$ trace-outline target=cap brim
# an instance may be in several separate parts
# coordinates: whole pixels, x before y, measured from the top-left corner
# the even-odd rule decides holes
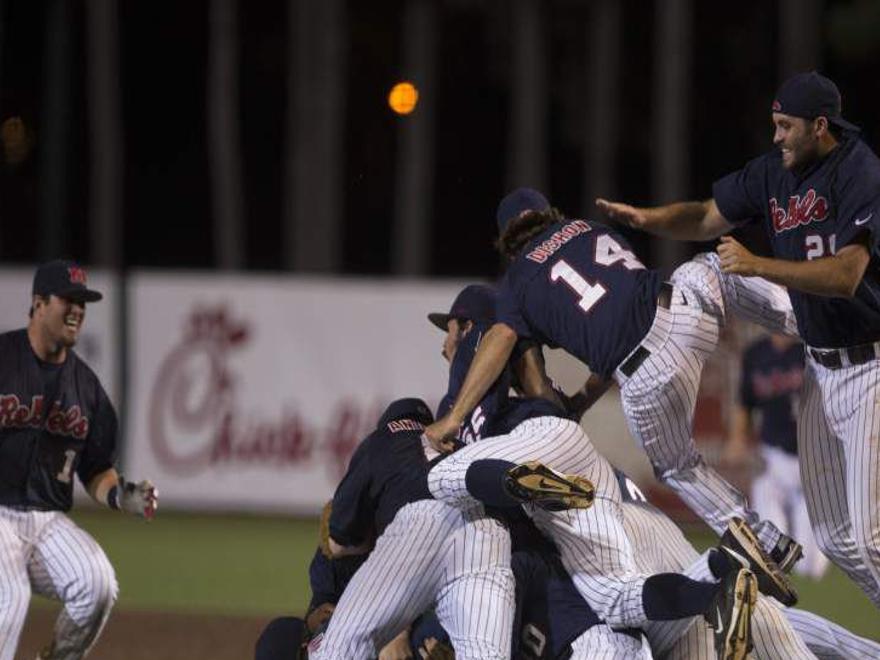
[[[839,117],[835,118],[829,118],[829,122],[845,130],[860,132],[861,128]]]
[[[443,313],[429,313],[427,316],[428,320],[434,325],[445,332],[448,328],[448,322],[451,317],[449,314]]]
[[[91,303],[100,301],[104,297],[101,293],[94,290],[79,288],[69,290],[56,292],[55,295],[76,302],[84,302]]]

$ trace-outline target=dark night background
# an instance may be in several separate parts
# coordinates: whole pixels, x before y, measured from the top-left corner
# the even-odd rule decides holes
[[[123,187],[124,265],[209,268],[217,264],[211,241],[211,216],[205,121],[205,80],[208,1],[188,0],[181,2],[124,2],[119,5],[119,69],[124,162]],[[435,160],[428,275],[492,275],[498,267],[490,249],[495,205],[505,191],[505,145],[507,141],[511,35],[506,2],[438,2],[434,137]],[[688,134],[691,168],[689,197],[709,197],[711,182],[770,145],[769,101],[777,85],[779,13],[765,0],[741,0],[735,3],[693,2],[692,106]],[[399,123],[409,119],[391,114],[384,100],[391,84],[404,77],[400,42],[402,2],[347,2],[342,210],[343,272],[350,275],[391,273],[391,221]],[[240,145],[242,158],[246,268],[261,270],[282,269],[283,163],[288,2],[263,0],[238,4]],[[21,116],[31,141],[31,151],[18,163],[7,156],[0,167],[0,262],[28,264],[41,258],[39,217],[47,194],[43,179],[47,3],[22,0],[0,2],[0,121]],[[548,75],[547,153],[548,196],[568,215],[591,214],[582,207],[584,104],[590,90],[584,75],[584,44],[589,2],[557,1],[543,3]],[[623,34],[616,198],[637,203],[650,203],[651,66],[655,3],[623,0]],[[864,138],[877,150],[880,109],[876,86],[880,49],[861,36],[878,16],[868,2],[827,2],[822,5],[820,69],[835,80],[843,92],[844,116],[863,127]],[[66,253],[88,263],[94,258],[87,219],[90,164],[87,113],[84,0],[67,3],[71,51],[63,201]],[[652,244],[643,236],[630,236],[642,256],[652,261]]]

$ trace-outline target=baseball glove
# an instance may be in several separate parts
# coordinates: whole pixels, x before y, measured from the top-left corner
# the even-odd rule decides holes
[[[148,480],[144,480],[137,483],[127,482],[123,476],[119,474],[118,485],[118,494],[119,508],[128,513],[141,516],[148,520],[153,518],[158,507],[158,489]]]

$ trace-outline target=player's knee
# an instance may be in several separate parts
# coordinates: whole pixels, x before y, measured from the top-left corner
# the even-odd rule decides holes
[[[73,618],[78,619],[82,622],[106,616],[115,603],[118,593],[118,585],[113,567],[104,554],[92,558],[83,574],[83,578],[79,586],[68,603],[68,610]]]

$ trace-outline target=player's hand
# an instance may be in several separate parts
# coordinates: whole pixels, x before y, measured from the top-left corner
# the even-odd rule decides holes
[[[308,613],[305,621],[308,632],[313,635],[317,632],[320,627],[328,622],[335,608],[334,604],[326,602],[317,606]]]
[[[637,229],[644,229],[648,222],[647,217],[643,211],[627,204],[616,202],[612,202],[598,197],[595,201],[596,207],[608,218],[618,223]]]
[[[423,646],[419,648],[419,655],[422,660],[455,660],[455,655],[453,649],[445,644],[432,637],[429,637],[424,640]]]
[[[758,269],[760,258],[753,254],[733,237],[729,236],[722,236],[716,250],[720,258],[721,268],[722,272],[747,276],[754,276],[759,274]]]
[[[158,489],[148,480],[144,480],[137,483],[127,482],[121,474],[118,482],[119,494],[119,508],[128,513],[141,516],[148,520],[153,518],[158,507]]]
[[[460,427],[460,423],[446,415],[427,427],[426,428],[424,434],[434,449],[439,452],[444,453],[450,453],[454,448],[454,442],[456,438]]]
[[[412,660],[413,656],[410,646],[409,633],[409,629],[404,629],[401,633],[382,648],[378,656],[378,660]]]

